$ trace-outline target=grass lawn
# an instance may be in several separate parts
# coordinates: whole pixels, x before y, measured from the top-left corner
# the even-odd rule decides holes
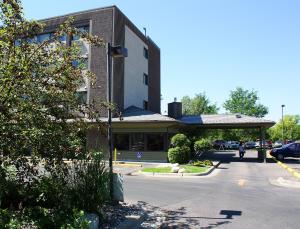
[[[186,171],[184,172],[189,173],[202,173],[207,171],[209,167],[202,167],[190,165],[181,165],[180,167],[185,169]]]
[[[171,167],[158,167],[154,168],[146,168],[142,169],[142,172],[148,172],[163,173],[171,173]]]
[[[181,165],[178,167],[183,168],[184,168],[186,173],[202,173],[207,171],[209,167],[201,167],[190,165]],[[154,168],[146,168],[142,169],[142,172],[161,173],[171,173],[171,167],[156,167]]]

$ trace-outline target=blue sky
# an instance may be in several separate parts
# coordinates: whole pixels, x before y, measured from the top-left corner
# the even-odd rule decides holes
[[[42,0],[24,0],[23,4],[26,17],[32,19],[38,19],[110,5],[117,5],[141,31],[146,27],[148,35],[157,43],[161,50],[162,114],[166,109],[166,104],[176,97],[180,100],[185,95],[193,96],[197,93],[205,92],[210,100],[222,108],[220,112],[224,113],[223,104],[228,97],[230,92],[238,86],[251,90],[256,90],[260,98],[260,102],[269,108],[269,114],[265,117],[278,122],[281,116],[281,104],[285,104],[285,114],[300,114],[300,31],[299,27],[300,17],[300,1],[284,0],[154,0],[121,0],[117,1],[107,0]]]

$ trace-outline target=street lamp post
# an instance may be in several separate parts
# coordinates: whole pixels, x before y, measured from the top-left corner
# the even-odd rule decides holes
[[[283,104],[281,105],[282,109],[282,139],[284,145],[284,126],[283,113],[283,108],[286,106]]]
[[[111,72],[112,66],[112,59],[115,58],[120,58],[127,57],[127,49],[122,47],[123,46],[113,46],[109,43],[107,43],[107,95],[107,99],[109,104],[108,109],[108,133],[109,163],[110,183],[110,196],[112,201],[113,199],[113,162],[112,164],[113,158],[113,154],[112,133],[112,112],[111,108],[112,98],[111,92],[112,80]]]

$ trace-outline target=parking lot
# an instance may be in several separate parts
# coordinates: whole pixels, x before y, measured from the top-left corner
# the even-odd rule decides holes
[[[159,223],[157,219],[162,218],[165,225],[171,227],[175,225],[184,228],[213,228],[217,225],[223,228],[295,228],[299,220],[299,196],[300,188],[275,184],[279,177],[285,180],[296,180],[289,171],[283,168],[272,158],[268,158],[266,163],[262,163],[257,160],[257,151],[253,150],[247,150],[244,158],[240,159],[237,151],[216,151],[203,154],[203,159],[219,160],[221,163],[211,176],[200,178],[183,178],[132,176],[124,176],[124,185],[125,201],[132,203],[142,203],[153,207],[147,212],[149,217],[145,220],[151,224]],[[300,160],[286,158],[285,163],[290,167],[300,170]],[[232,213],[232,217],[223,216],[223,212]]]

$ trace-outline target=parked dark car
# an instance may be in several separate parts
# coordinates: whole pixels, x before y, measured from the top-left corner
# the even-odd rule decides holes
[[[270,151],[270,155],[277,158],[279,160],[284,160],[285,157],[300,157],[300,143],[298,142],[296,143],[291,143],[283,146],[279,148],[275,148]]]
[[[224,148],[222,149],[226,148],[227,144],[227,142],[223,140],[215,140],[213,143],[213,148],[217,149]]]

